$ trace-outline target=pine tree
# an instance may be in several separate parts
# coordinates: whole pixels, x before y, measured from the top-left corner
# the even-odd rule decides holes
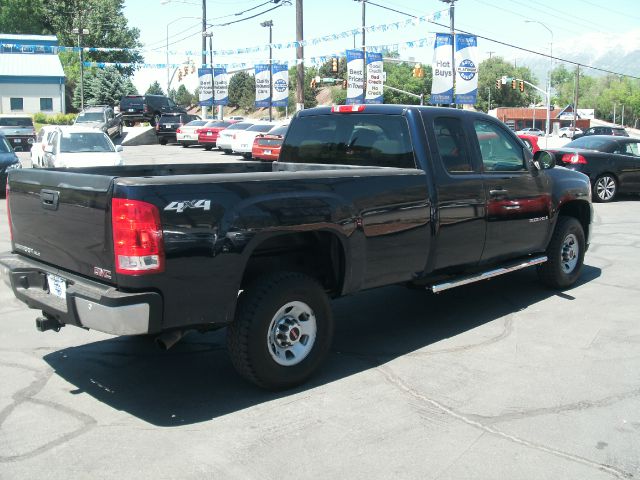
[[[164,95],[164,92],[161,87],[158,81],[154,81],[149,87],[145,93],[145,94],[158,95]]]

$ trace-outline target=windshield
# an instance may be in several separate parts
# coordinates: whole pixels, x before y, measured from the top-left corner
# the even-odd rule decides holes
[[[31,118],[27,117],[0,117],[0,126],[21,127],[33,127],[33,123]]]
[[[60,145],[60,152],[66,153],[89,152],[113,152],[114,148],[112,144],[104,133],[100,132],[64,132],[61,138]]]
[[[78,116],[75,123],[90,122],[104,122],[104,114],[101,112],[81,112]]]
[[[585,136],[575,140],[565,145],[565,147],[570,148],[577,148],[593,150],[605,152],[610,151],[613,145],[612,141],[607,139],[595,138],[589,136]]]
[[[12,148],[11,147],[4,136],[0,136],[0,153],[7,153],[12,152]]]
[[[273,129],[274,125],[272,124],[257,124],[247,128],[247,131],[266,132],[270,131],[269,130]]]
[[[247,122],[239,122],[241,123],[236,123],[231,125],[226,129],[228,130],[244,130],[248,128],[254,124]]]

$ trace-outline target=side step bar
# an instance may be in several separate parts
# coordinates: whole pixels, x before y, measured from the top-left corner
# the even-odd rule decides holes
[[[526,261],[522,261],[510,264],[500,268],[480,273],[465,277],[449,282],[437,284],[427,288],[431,289],[433,293],[440,293],[440,292],[468,284],[490,279],[498,276],[518,270],[543,263],[548,260],[547,256],[540,256],[542,257],[533,258]]]

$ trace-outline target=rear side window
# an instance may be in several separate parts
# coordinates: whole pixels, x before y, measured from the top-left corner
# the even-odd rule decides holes
[[[465,134],[460,120],[456,118],[440,117],[434,119],[434,131],[438,152],[444,167],[450,173],[458,173],[473,172]]]
[[[33,123],[31,117],[0,117],[0,126],[23,127],[33,127]]]
[[[400,115],[350,114],[332,114],[313,116],[301,116],[291,123],[280,157],[280,162],[308,163],[405,168],[416,168],[409,131],[406,119]]]

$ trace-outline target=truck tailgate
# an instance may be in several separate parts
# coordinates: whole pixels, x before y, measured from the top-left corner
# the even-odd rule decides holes
[[[114,270],[113,247],[111,240],[110,207],[112,176],[70,172],[61,170],[47,170],[33,171],[13,171],[9,180],[10,191],[8,200],[10,209],[14,251],[60,268],[93,278],[100,278],[105,281],[110,281]]]

